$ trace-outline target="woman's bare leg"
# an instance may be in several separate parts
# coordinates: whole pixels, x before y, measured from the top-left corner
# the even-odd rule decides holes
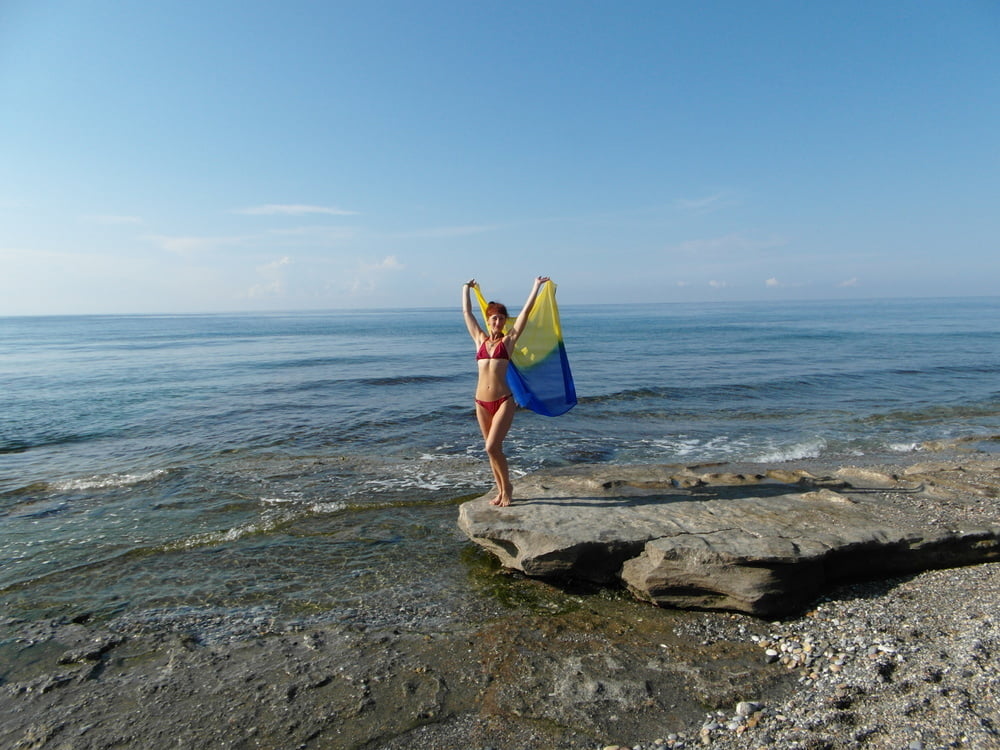
[[[477,403],[476,408],[477,420],[479,424],[483,438],[484,445],[488,439],[493,417],[486,409]],[[497,488],[497,494],[491,502],[491,504],[495,504],[500,496],[502,480],[492,459],[490,459],[490,465]]]
[[[484,437],[485,447],[499,492],[490,504],[502,507],[510,506],[512,498],[512,484],[510,480],[508,463],[503,450],[503,442],[511,426],[516,409],[513,399],[509,399],[501,405],[496,414],[492,415],[482,406],[477,405],[477,417]]]

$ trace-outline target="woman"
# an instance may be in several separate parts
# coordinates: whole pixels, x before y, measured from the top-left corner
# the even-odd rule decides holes
[[[478,381],[475,398],[477,418],[481,429],[498,492],[490,504],[501,507],[510,506],[512,498],[512,488],[506,456],[503,452],[503,442],[511,426],[516,408],[506,377],[511,352],[524,327],[542,285],[548,281],[549,277],[538,277],[519,316],[507,334],[503,334],[508,315],[506,307],[498,302],[489,302],[486,312],[487,331],[483,330],[472,312],[470,294],[471,288],[478,285],[474,279],[463,286],[463,313],[468,330],[477,346]]]

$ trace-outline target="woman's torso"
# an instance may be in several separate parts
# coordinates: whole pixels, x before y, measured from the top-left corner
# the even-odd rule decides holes
[[[506,374],[509,361],[509,353],[510,342],[506,336],[498,341],[494,340],[484,339],[477,350],[478,383],[475,398],[486,401],[498,399],[511,393],[506,381]]]

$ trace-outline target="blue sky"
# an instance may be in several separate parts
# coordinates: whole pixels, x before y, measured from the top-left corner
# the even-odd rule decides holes
[[[487,295],[519,305],[537,274],[553,276],[564,304],[823,298],[996,295],[1000,271],[1000,5],[992,0],[866,2],[674,2],[670,0],[264,2],[236,1],[5,0],[0,12],[0,315],[457,306],[462,282],[475,276]]]

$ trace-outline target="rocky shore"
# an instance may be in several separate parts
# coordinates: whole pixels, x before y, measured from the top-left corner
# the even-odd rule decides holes
[[[469,545],[469,595],[459,602],[380,600],[348,623],[308,619],[277,621],[265,609],[241,614],[199,611],[95,623],[86,614],[34,623],[0,618],[0,747],[22,750],[162,747],[209,748],[517,749],[664,748],[904,748],[1000,748],[1000,564],[979,564],[835,585],[797,612],[766,619],[741,612],[687,611],[654,607],[618,590],[577,583],[560,588],[500,569]],[[939,483],[895,496],[891,511],[919,514],[928,525],[995,524],[1000,520],[1000,463],[981,453],[939,464]],[[908,467],[864,467],[903,477]]]

